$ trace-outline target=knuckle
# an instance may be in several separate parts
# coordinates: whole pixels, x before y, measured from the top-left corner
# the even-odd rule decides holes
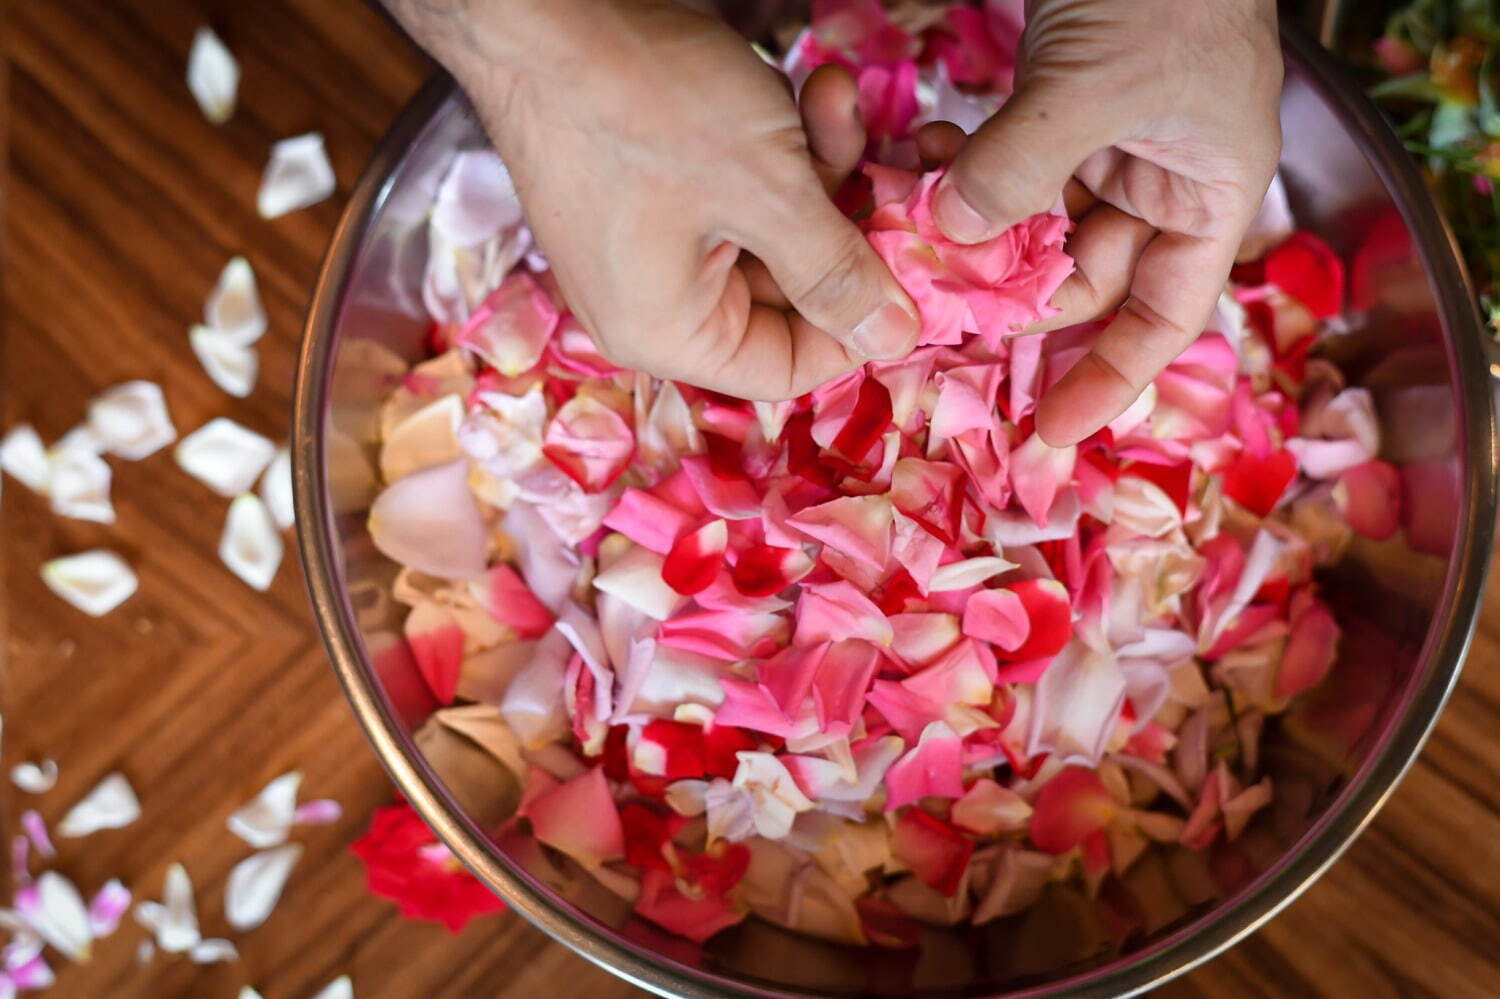
[[[866,275],[864,246],[853,239],[845,239],[840,241],[818,265],[804,272],[805,282],[789,295],[802,311],[814,311],[818,316],[808,316],[815,320],[844,312],[852,304],[862,303]]]

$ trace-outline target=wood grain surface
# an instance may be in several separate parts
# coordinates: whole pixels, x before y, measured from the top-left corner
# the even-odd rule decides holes
[[[61,966],[54,994],[71,997],[231,997],[248,982],[270,999],[301,999],[347,971],[360,997],[623,996],[636,991],[567,952],[513,915],[479,919],[460,935],[400,920],[391,904],[365,895],[360,866],[346,848],[391,790],[336,686],[310,621],[292,551],[268,594],[257,594],[228,573],[215,554],[227,502],[183,474],[165,451],[139,463],[114,462],[118,524],[103,526],[55,518],[38,498],[8,479],[3,498],[4,583],[9,595],[4,685],[5,763],[55,756],[63,773],[56,789],[36,798],[4,788],[5,829],[28,807],[54,821],[105,772],[123,770],[138,788],[146,814],[134,827],[61,843],[57,865],[88,891],[117,875],[144,897],[159,897],[166,864],[181,860],[193,876],[205,935],[231,935],[243,955],[237,963],[202,967],[175,956],[135,961],[143,931],[128,921],[84,966]],[[9,121],[4,258],[3,426],[30,419],[50,442],[77,422],[94,391],[133,377],[161,382],[181,433],[223,414],[280,440],[286,435],[294,349],[315,271],[347,190],[387,124],[432,69],[369,4],[352,0],[15,0],[4,25]],[[1500,588],[1493,588],[1464,680],[1420,762],[1369,830],[1332,871],[1280,916],[1234,950],[1162,990],[1167,997],[1500,995]],[[222,912],[224,878],[249,849],[224,828],[225,817],[271,777],[293,767],[305,771],[305,794],[340,799],[347,813],[338,825],[296,832],[307,849],[274,916],[248,935],[229,934]],[[252,260],[271,319],[257,388],[248,400],[231,400],[202,374],[186,335],[225,260],[238,253]],[[341,187],[334,200],[269,223],[256,217],[253,200],[271,142],[314,129],[324,132]],[[121,550],[140,572],[140,593],[102,621],[84,617],[46,591],[36,570],[49,557],[101,544]],[[240,109],[224,128],[206,123],[183,85],[186,54],[195,28],[211,23],[242,62]]]

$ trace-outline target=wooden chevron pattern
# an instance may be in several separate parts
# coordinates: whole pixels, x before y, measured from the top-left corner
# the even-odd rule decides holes
[[[460,935],[401,921],[388,903],[365,896],[359,864],[345,849],[390,790],[325,665],[291,553],[271,591],[258,595],[229,574],[215,555],[226,504],[159,454],[139,463],[116,463],[114,527],[55,519],[35,496],[7,481],[3,505],[4,586],[8,589],[4,676],[5,764],[55,755],[63,770],[58,788],[38,800],[4,787],[5,828],[28,806],[53,821],[109,769],[124,770],[140,792],[146,817],[133,828],[62,843],[59,865],[87,890],[118,874],[143,897],[158,897],[166,864],[180,859],[193,875],[205,934],[225,934],[221,896],[229,868],[249,851],[223,827],[226,816],[273,775],[300,766],[308,796],[336,796],[348,810],[340,824],[297,834],[307,848],[281,905],[266,926],[236,939],[243,956],[236,964],[199,967],[177,957],[136,965],[141,930],[129,922],[84,966],[61,968],[56,995],[74,997],[232,996],[248,982],[270,999],[301,999],[344,971],[352,974],[360,999],[492,996],[626,996],[635,990],[576,958],[513,916],[481,919]],[[50,441],[72,426],[95,390],[137,376],[162,383],[180,432],[225,414],[280,440],[286,432],[293,354],[305,302],[341,200],[268,223],[255,216],[254,197],[270,143],[314,128],[323,131],[344,192],[387,124],[431,69],[369,3],[341,0],[16,0],[4,29],[10,118],[4,256],[3,425],[30,419]],[[1227,955],[1161,991],[1171,997],[1496,995],[1500,988],[1500,587],[1494,589],[1464,683],[1420,763],[1372,828],[1337,867],[1284,915]],[[247,401],[230,400],[202,374],[185,337],[224,261],[239,252],[254,263],[271,320],[257,390]],[[140,594],[101,622],[83,617],[44,589],[36,569],[49,556],[102,544],[122,550],[141,574]],[[182,82],[188,43],[200,23],[213,24],[243,64],[239,111],[223,129],[205,123]]]

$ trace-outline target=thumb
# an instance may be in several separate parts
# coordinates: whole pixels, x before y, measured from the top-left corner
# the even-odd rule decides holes
[[[1097,150],[1112,144],[1115,138],[1107,116],[1099,113],[1099,101],[1090,102],[1045,78],[1021,87],[967,142],[936,190],[932,207],[936,223],[945,235],[957,242],[969,244],[985,241],[1029,216],[1049,210],[1080,163]]]
[[[743,234],[742,245],[760,258],[791,305],[805,319],[840,342],[858,359],[897,359],[915,348],[920,333],[917,309],[863,235],[837,208],[810,176],[807,190],[792,201],[790,218],[797,219],[795,226],[785,226],[780,212]]]

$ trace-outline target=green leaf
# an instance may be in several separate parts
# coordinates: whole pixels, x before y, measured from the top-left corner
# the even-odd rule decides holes
[[[1436,109],[1428,137],[1429,144],[1438,149],[1445,149],[1459,146],[1475,138],[1477,134],[1475,118],[1468,106],[1452,102],[1444,102]]]
[[[1439,103],[1443,101],[1445,96],[1444,91],[1433,82],[1424,71],[1384,81],[1373,86],[1369,91],[1371,97],[1378,100],[1385,99],[1398,99],[1415,100]]]

